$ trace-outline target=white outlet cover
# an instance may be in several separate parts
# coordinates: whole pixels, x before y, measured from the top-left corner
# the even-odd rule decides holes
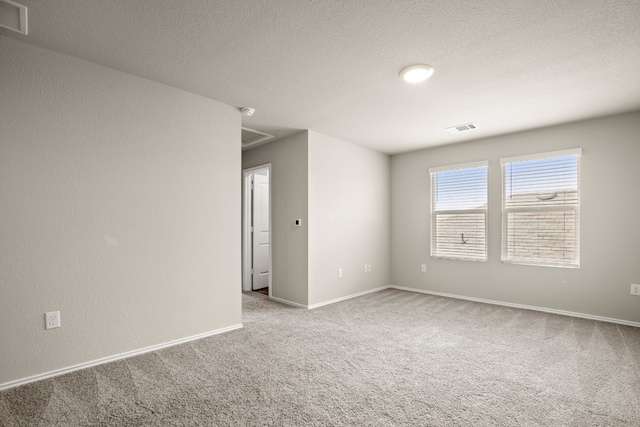
[[[58,328],[61,326],[60,323],[60,313],[59,311],[55,311],[53,312],[49,312],[45,313],[45,329],[49,329]]]
[[[633,295],[640,296],[640,284],[631,284],[631,295]]]

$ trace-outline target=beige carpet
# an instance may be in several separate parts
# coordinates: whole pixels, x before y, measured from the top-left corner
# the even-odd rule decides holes
[[[640,426],[640,329],[580,319],[393,290],[387,290],[309,311],[278,304],[257,293],[244,293],[244,329],[24,386],[0,393],[0,423],[3,427],[26,426],[499,426]]]

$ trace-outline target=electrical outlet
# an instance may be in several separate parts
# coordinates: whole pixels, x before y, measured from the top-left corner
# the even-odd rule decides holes
[[[640,296],[640,284],[631,284],[631,295]]]
[[[422,273],[426,273],[427,269],[427,268],[426,264],[422,264],[421,267],[421,271]]]
[[[338,278],[342,278],[343,276],[343,270],[344,269],[340,268],[338,270]]]
[[[60,323],[60,313],[59,311],[55,311],[53,312],[49,312],[45,313],[45,329],[49,329],[58,328],[61,326]]]

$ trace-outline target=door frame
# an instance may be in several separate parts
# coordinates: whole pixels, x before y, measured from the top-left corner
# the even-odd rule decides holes
[[[268,289],[269,297],[272,297],[272,288],[273,266],[272,258],[273,248],[273,241],[272,237],[273,233],[272,200],[272,185],[271,162],[261,165],[249,168],[243,170],[242,225],[242,291],[252,291],[252,276],[251,272],[252,250],[251,222],[252,212],[251,208],[252,204],[251,197],[251,179],[255,171],[266,169],[268,174],[269,190],[269,272]]]

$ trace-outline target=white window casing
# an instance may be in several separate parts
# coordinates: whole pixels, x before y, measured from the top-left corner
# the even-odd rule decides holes
[[[502,179],[502,262],[520,264],[579,268],[580,260],[579,246],[580,192],[580,157],[582,152],[580,148],[531,155],[506,158],[501,159]]]
[[[488,161],[483,161],[450,166],[438,167],[429,169],[430,176],[431,210],[431,257],[461,260],[482,261],[487,261],[487,187]]]

